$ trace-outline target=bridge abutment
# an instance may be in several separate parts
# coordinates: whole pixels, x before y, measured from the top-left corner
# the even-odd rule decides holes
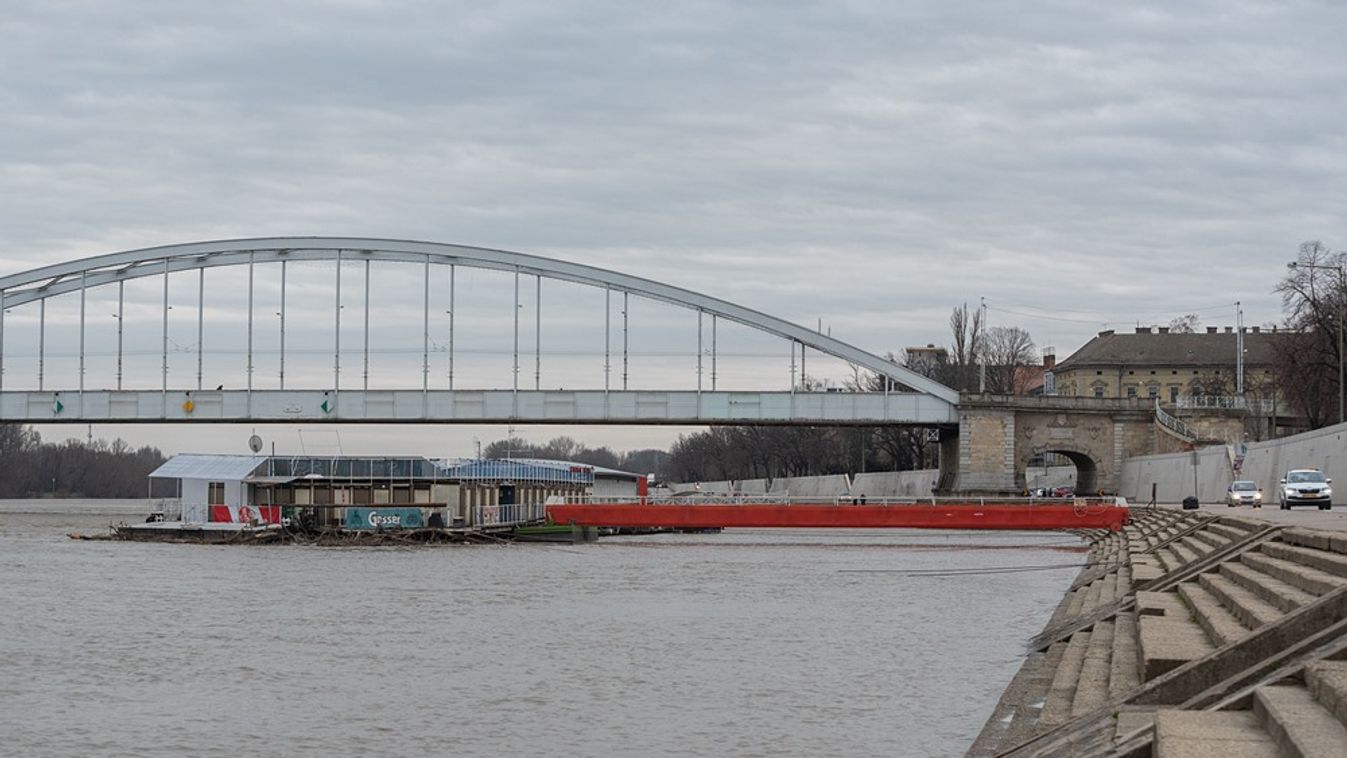
[[[960,397],[958,436],[947,444],[942,440],[941,490],[943,494],[1019,495],[1035,483],[1026,482],[1025,471],[1031,461],[1049,455],[1063,456],[1077,467],[1077,493],[1117,492],[1124,458],[1151,453],[1157,444],[1152,400],[1140,398],[1112,399],[1053,396],[1012,396],[965,394]]]

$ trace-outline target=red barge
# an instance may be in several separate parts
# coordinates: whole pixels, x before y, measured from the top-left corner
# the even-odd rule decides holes
[[[1009,530],[1106,529],[1118,532],[1130,519],[1125,499],[1092,499],[1019,501],[990,501],[967,500],[863,503],[797,502],[734,502],[658,503],[635,501],[621,502],[549,503],[545,509],[552,523],[599,527],[692,529],[748,527],[789,528],[881,528]]]

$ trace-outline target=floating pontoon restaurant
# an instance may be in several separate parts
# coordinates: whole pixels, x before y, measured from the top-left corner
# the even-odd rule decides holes
[[[410,457],[371,457],[247,456],[182,454],[176,456],[151,473],[151,494],[166,495],[181,505],[182,522],[278,522],[287,517],[315,527],[361,528],[509,524],[540,520],[547,497],[589,495],[633,498],[645,495],[645,476],[582,464],[556,461],[478,459],[438,460]]]

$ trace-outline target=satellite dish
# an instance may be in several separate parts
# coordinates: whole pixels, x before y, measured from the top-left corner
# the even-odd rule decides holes
[[[263,447],[263,441],[260,436],[254,434],[249,438],[248,445],[253,453],[260,453]]]

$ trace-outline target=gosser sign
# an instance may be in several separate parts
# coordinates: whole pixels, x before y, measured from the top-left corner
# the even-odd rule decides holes
[[[348,529],[388,529],[419,528],[424,526],[421,509],[413,507],[387,508],[373,508],[351,507],[346,509],[344,527]]]

